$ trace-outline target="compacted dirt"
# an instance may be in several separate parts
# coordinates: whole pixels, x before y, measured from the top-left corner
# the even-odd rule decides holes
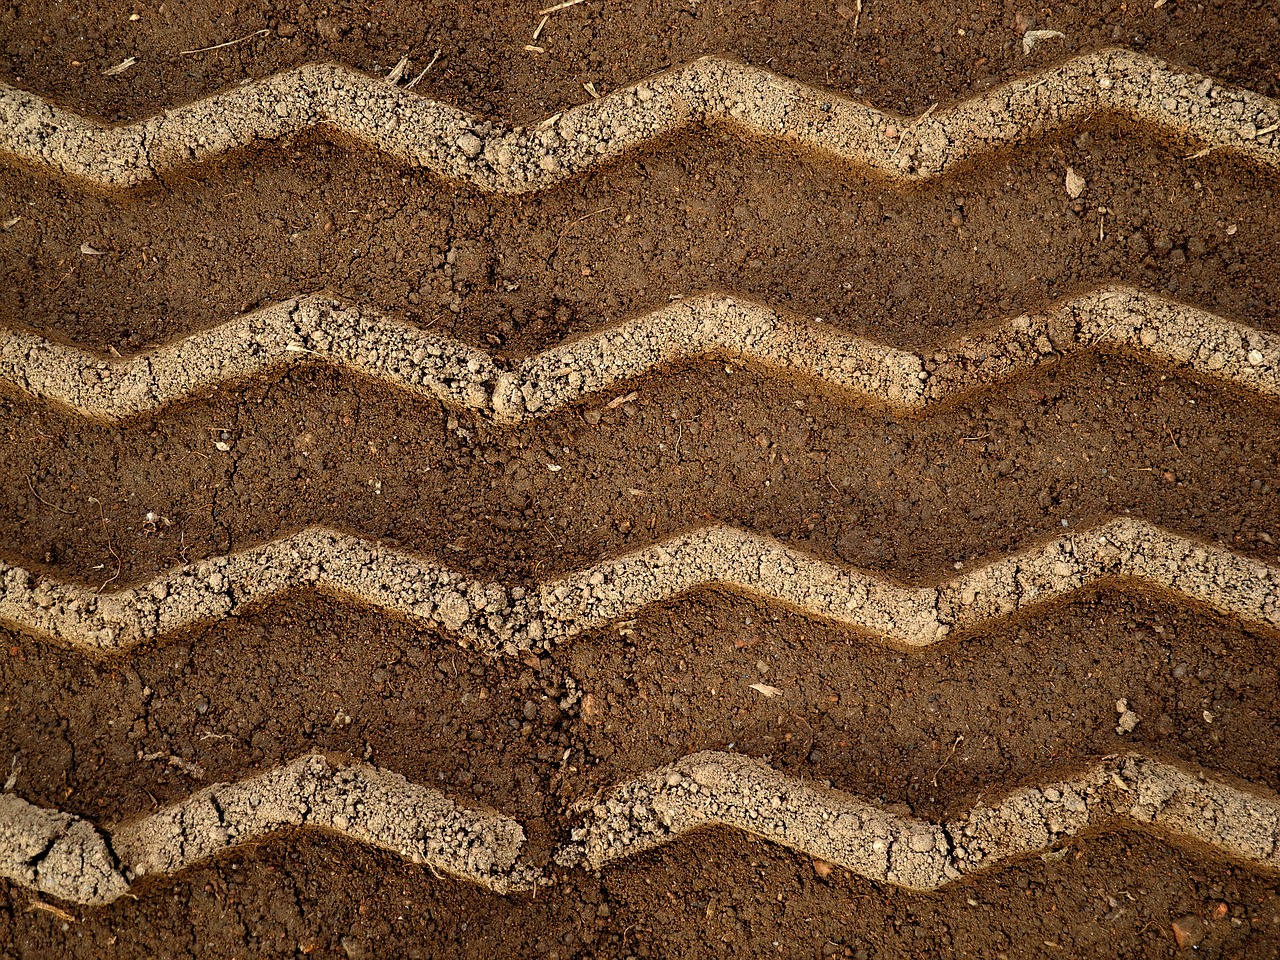
[[[736,752],[898,814],[937,823],[1130,752],[1198,772],[1273,807],[1280,779],[1275,577],[1250,621],[1172,593],[1112,580],[914,652],[712,584],[547,649],[491,658],[438,631],[346,598],[304,590],[98,658],[48,641],[11,616],[0,628],[0,766],[5,794],[115,830],[220,782],[238,782],[312,751],[373,765],[469,807],[513,817],[527,837],[521,857],[545,877],[536,890],[498,893],[337,833],[288,830],[239,845],[168,876],[145,876],[111,904],[83,905],[27,883],[0,879],[0,956],[828,956],[847,957],[1280,957],[1280,885],[1271,869],[1132,823],[1111,824],[926,893],[898,888],[744,832],[714,826],[593,872],[562,856],[586,809],[614,788],[700,750]],[[1131,517],[1273,566],[1280,565],[1280,399],[1142,354],[1081,353],[914,413],[728,358],[676,363],[531,423],[510,427],[329,365],[291,366],[107,425],[0,383],[0,560],[44,579],[110,592],[147,585],[163,573],[323,525],[522,589],[695,528],[727,523],[834,562],[923,587],[1113,517]],[[312,131],[169,174],[158,184],[115,195],[7,159],[0,169],[0,335],[32,334],[109,359],[134,356],[282,300],[315,293],[367,308],[512,361],[704,290],[743,296],[890,346],[920,351],[1111,283],[1163,295],[1251,328],[1264,368],[1280,325],[1280,175],[1224,150],[1190,150],[1175,134],[1100,115],[910,187],[724,129],[692,129],[526,197],[497,197]],[[0,80],[103,122],[127,122],[296,65],[330,60],[383,76],[405,55],[413,91],[501,121],[533,121],[679,64],[718,53],[906,115],[945,105],[1075,55],[1118,44],[1275,98],[1277,14],[1272,3],[993,4],[586,3],[540,17],[535,6],[454,4],[428,18],[391,4],[19,5],[0,10]]]

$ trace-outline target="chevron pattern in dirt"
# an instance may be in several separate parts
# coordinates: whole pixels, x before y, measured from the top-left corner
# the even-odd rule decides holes
[[[1096,350],[1129,353],[1211,377],[1231,387],[1269,397],[1280,397],[1280,337],[1165,298],[1117,284],[1068,299],[1041,313],[1020,315],[984,332],[919,353],[898,349],[797,318],[741,298],[704,295],[687,298],[508,366],[480,350],[362,309],[342,306],[319,297],[307,297],[261,309],[129,360],[102,359],[32,334],[8,332],[0,345],[0,381],[88,416],[110,422],[146,414],[197,391],[215,388],[294,363],[328,362],[414,393],[431,396],[453,408],[487,412],[500,425],[516,425],[552,414],[591,395],[677,362],[709,358],[734,359],[855,392],[890,408],[914,412],[1056,360],[1069,351]]]
[[[1154,58],[1122,49],[1085,55],[914,120],[896,116],[729,59],[706,57],[544,120],[531,128],[509,129],[335,64],[310,65],[240,87],[131,125],[109,129],[62,110],[37,96],[0,84],[0,152],[104,188],[129,188],[151,181],[175,169],[266,140],[285,138],[321,124],[395,159],[493,192],[520,193],[541,189],[699,122],[729,124],[757,137],[787,142],[906,181],[937,177],[964,161],[1103,113],[1130,118],[1210,149],[1227,151],[1272,169],[1280,167],[1280,105],[1271,99],[1180,70]]]
[[[0,876],[69,901],[93,904],[108,903],[128,892],[130,881],[149,875],[173,873],[227,849],[254,842],[280,831],[301,828],[327,830],[501,892],[530,889],[538,873],[518,862],[525,838],[521,826],[506,816],[461,809],[439,792],[410,783],[398,775],[360,763],[331,764],[324,756],[311,755],[234,784],[216,784],[173,806],[102,833],[81,818],[33,806],[11,794],[0,794]]]
[[[961,819],[937,824],[888,813],[864,801],[784,776],[761,762],[730,753],[703,752],[629,782],[589,808],[586,820],[560,855],[562,863],[584,862],[596,869],[639,854],[702,827],[723,826],[751,833],[838,865],[866,878],[916,890],[930,890],[1013,858],[1045,850],[1088,831],[1123,825],[1156,833],[1176,843],[1206,847],[1255,868],[1280,871],[1280,803],[1275,798],[1247,793],[1204,776],[1136,755],[1109,757],[1078,776],[1010,793],[993,806],[979,804]]]
[[[1280,871],[1280,805],[1274,798],[1246,792],[1215,779],[1137,755],[1108,757],[1078,775],[1010,793],[993,806],[978,804],[963,818],[937,824],[893,814],[861,799],[778,773],[762,762],[736,754],[705,751],[621,785],[599,802],[583,801],[587,818],[555,855],[561,867],[603,868],[705,827],[723,826],[753,834],[843,867],[866,878],[916,890],[932,890],[973,873],[1107,827],[1129,827],[1157,834],[1177,844],[1202,846],[1259,870]],[[440,793],[363,763],[332,764],[321,755],[310,755],[241,782],[211,786],[185,800],[131,822],[102,830],[76,816],[35,806],[11,794],[0,794],[0,874],[29,888],[73,902],[100,905],[120,898],[142,877],[171,875],[217,854],[291,829],[323,829],[503,893],[532,889],[544,876],[520,860],[525,834],[515,819],[460,809]]]
[[[452,633],[468,647],[507,654],[546,647],[698,589],[723,586],[876,636],[891,644],[916,649],[1111,580],[1131,581],[1206,605],[1264,629],[1280,629],[1280,569],[1221,548],[1192,541],[1137,520],[1122,517],[979,567],[938,586],[908,587],[869,573],[824,561],[766,538],[725,526],[700,529],[537,585],[532,590],[473,580],[438,563],[395,552],[358,538],[316,528],[234,554],[199,561],[134,588],[100,596],[90,588],[41,580],[22,568],[0,565],[0,621],[97,655],[119,652],[151,639],[235,615],[286,591],[305,588],[334,593]]]

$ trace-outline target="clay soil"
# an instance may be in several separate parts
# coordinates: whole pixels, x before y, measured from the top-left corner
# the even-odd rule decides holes
[[[536,895],[498,896],[336,837],[288,835],[135,887],[131,897],[61,919],[20,886],[0,881],[0,956],[512,956],[1167,957],[1180,955],[1170,924],[1189,915],[1203,922],[1198,957],[1280,957],[1280,885],[1271,877],[1139,833],[1103,833],[925,896],[871,883],[740,833],[703,832],[596,875],[549,865],[574,801],[700,749],[732,749],[906,813],[933,819],[1125,750],[1200,768],[1251,790],[1280,790],[1280,670],[1273,636],[1171,597],[1110,586],[915,655],[732,593],[705,591],[535,657],[489,661],[444,637],[334,598],[302,593],[103,662],[0,628],[0,761],[24,799],[112,824],[316,749],[365,760],[522,822],[531,859],[555,878]],[[0,394],[0,558],[60,580],[119,589],[178,566],[321,523],[524,585],[709,522],[728,522],[826,557],[921,585],[1106,517],[1126,515],[1280,564],[1280,405],[1135,358],[1086,354],[912,417],[733,364],[685,364],[525,427],[505,429],[337,370],[313,366],[195,396],[155,414],[106,427],[13,392]],[[1223,155],[1200,157],[1141,128],[1100,119],[909,190],[724,132],[694,132],[528,198],[494,198],[313,134],[182,172],[159,187],[110,198],[17,166],[0,169],[0,324],[125,357],[280,299],[321,291],[515,358],[701,289],[740,293],[890,344],[920,349],[1111,281],[1162,293],[1260,329],[1280,332],[1280,181]],[[254,77],[325,58],[384,74],[405,54],[422,93],[492,117],[528,122],[653,72],[718,52],[909,114],[1082,52],[1117,43],[1276,97],[1276,8],[1268,2],[1134,4],[866,3],[857,27],[837,3],[588,3],[551,15],[533,53],[534,5],[451,4],[427,18],[398,4],[215,4],[14,4],[0,11],[0,79],[107,122],[138,118]],[[1030,26],[1066,33],[1025,56],[1019,33]],[[1123,697],[1142,722],[1120,735],[1115,702]],[[1074,201],[1062,187],[1067,166],[1087,181]],[[114,78],[100,72],[132,55],[139,63]]]

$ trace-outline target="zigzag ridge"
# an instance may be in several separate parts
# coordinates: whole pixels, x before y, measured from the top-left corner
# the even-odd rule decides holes
[[[1280,802],[1137,754],[1108,757],[1073,777],[1011,792],[993,807],[980,803],[961,819],[936,823],[894,814],[846,793],[816,787],[738,754],[709,751],[692,755],[619,786],[603,799],[574,805],[587,816],[555,854],[556,864],[596,869],[645,852],[700,828],[719,826],[740,830],[845,868],[865,878],[915,890],[933,890],[968,875],[1107,827],[1131,827],[1268,871],[1280,870]],[[217,784],[133,822],[102,829],[77,816],[36,806],[12,794],[0,794],[0,875],[28,888],[72,902],[98,906],[119,899],[142,877],[171,875],[218,854],[293,829],[324,829],[502,893],[532,890],[545,874],[519,860],[526,836],[511,817],[459,808],[443,794],[357,761],[335,764],[314,753],[237,783]]]
[[[584,823],[557,855],[561,865],[583,863],[595,869],[642,853],[703,827],[724,826],[761,837],[840,866],[868,879],[926,892],[1010,859],[1046,850],[1068,839],[1110,827],[1129,827],[1161,836],[1180,845],[1202,847],[1255,868],[1280,871],[1280,803],[1139,755],[1109,757],[1074,778],[1012,792],[994,806],[977,805],[963,818],[937,824],[893,814],[847,794],[818,788],[741,755],[708,751],[696,754],[624,784],[590,809]]]
[[[335,594],[453,634],[462,645],[497,655],[546,648],[587,631],[634,617],[640,610],[696,590],[722,586],[852,628],[905,648],[920,648],[1114,579],[1169,592],[1267,630],[1280,629],[1280,569],[1214,545],[1199,543],[1135,519],[1120,517],[977,567],[937,586],[907,586],[869,572],[822,560],[768,538],[721,525],[698,529],[527,588],[471,579],[432,560],[397,552],[360,538],[318,528],[178,568],[140,586],[100,595],[88,587],[41,580],[22,568],[0,564],[0,621],[98,656],[123,651],[152,638],[238,615],[288,590],[307,588]]]
[[[0,875],[32,889],[74,902],[97,905],[109,903],[128,892],[131,882],[146,875],[168,875],[219,853],[291,828],[323,829],[396,854],[408,860],[477,883],[499,893],[531,889],[539,873],[518,861],[526,836],[517,821],[499,814],[462,809],[438,791],[411,783],[397,774],[352,761],[334,765],[321,755],[308,755],[255,777],[230,784],[218,784],[134,822],[101,831],[80,817],[31,805],[13,794],[0,794]]]
[[[60,109],[37,95],[0,85],[0,152],[106,188],[129,188],[157,178],[174,169],[251,145],[256,140],[278,140],[323,124],[400,162],[499,193],[522,193],[544,188],[698,122],[730,124],[758,137],[788,142],[907,181],[936,177],[965,160],[1104,113],[1126,117],[1273,168],[1280,167],[1280,104],[1262,95],[1225,86],[1200,74],[1182,71],[1156,58],[1124,50],[1106,50],[1080,56],[911,121],[729,59],[706,57],[560,113],[529,128],[507,128],[336,64],[308,65],[241,86],[133,124],[108,128]]]
[[[1270,397],[1280,396],[1280,337],[1168,299],[1117,284],[1069,298],[1041,313],[1019,315],[992,329],[916,354],[845,333],[813,320],[801,320],[744,298],[701,295],[679,300],[622,323],[564,343],[507,368],[485,352],[369,311],[313,296],[269,306],[130,359],[104,359],[32,334],[0,331],[0,381],[90,417],[113,422],[148,413],[197,391],[244,379],[292,363],[327,362],[459,409],[481,412],[507,427],[550,415],[589,396],[673,363],[712,357],[731,358],[849,390],[896,409],[916,412],[1076,351],[1097,349],[1137,354],[1214,378],[1232,387]]]

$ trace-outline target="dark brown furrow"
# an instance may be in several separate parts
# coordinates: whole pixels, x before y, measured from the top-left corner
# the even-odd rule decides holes
[[[1270,956],[1280,949],[1280,901],[1272,882],[1141,835],[1122,832],[1085,839],[1060,856],[1033,859],[935,894],[896,893],[838,870],[823,879],[810,858],[730,831],[709,831],[597,876],[573,872],[536,897],[502,898],[448,879],[433,879],[423,868],[348,841],[316,834],[269,843],[143,887],[105,909],[75,909],[76,925],[43,911],[22,913],[29,896],[6,882],[0,889],[0,933],[25,956],[38,958],[94,956],[145,957],[194,953],[193,943],[230,953],[245,946],[336,956],[397,954],[409,957],[524,957],[534,954],[626,956],[639,952],[672,957],[762,954],[801,958],[834,950],[834,956],[913,956],[1032,950],[1034,955],[1054,956],[1068,942],[1091,954],[1164,960],[1172,949],[1171,923],[1191,915],[1205,927],[1200,953],[1210,956]],[[334,897],[337,882],[348,894]]]
[[[592,790],[623,782],[696,750],[729,748],[765,760],[788,775],[830,780],[840,789],[931,820],[969,807],[977,797],[1086,767],[1100,756],[1131,751],[1198,765],[1261,787],[1278,788],[1280,769],[1271,746],[1280,728],[1280,709],[1269,692],[1279,680],[1270,638],[1209,613],[1126,590],[1102,589],[938,650],[911,656],[866,644],[844,631],[727,594],[711,592],[643,612],[630,624],[592,632],[564,648],[519,660],[491,661],[458,649],[450,638],[330,599],[296,594],[236,620],[185,633],[164,647],[139,647],[125,664],[102,664],[7,631],[0,677],[6,690],[42,689],[40,708],[16,700],[0,718],[0,732],[16,754],[21,792],[28,800],[104,821],[121,821],[215,781],[234,781],[314,749],[364,759],[470,804],[485,803],[519,819],[541,857],[568,825],[566,806]],[[1118,733],[1120,699],[1141,719],[1132,732]],[[751,688],[753,683],[777,688],[777,697]]]
[[[310,140],[220,169],[199,171],[200,184],[179,180],[171,193],[126,205],[80,195],[12,170],[1,171],[12,250],[1,268],[0,312],[7,322],[90,350],[130,352],[227,320],[237,312],[309,292],[326,292],[499,353],[520,355],[702,289],[729,290],[898,347],[924,348],[1002,318],[1102,284],[1127,283],[1263,329],[1280,330],[1274,311],[1280,216],[1272,202],[1276,181],[1214,156],[1185,161],[1128,126],[1101,125],[1080,137],[1061,136],[959,177],[902,192],[852,174],[710,133],[692,134],[676,149],[651,150],[572,184],[516,201],[487,197],[368,161],[362,154]],[[1086,178],[1086,193],[1073,202],[1062,185],[1068,165]]]
[[[1219,389],[1117,358],[1081,358],[917,421],[904,421],[748,371],[700,368],[635,385],[636,397],[613,409],[594,405],[511,431],[440,411],[424,417],[423,404],[353,377],[317,368],[172,410],[159,422],[120,429],[92,425],[20,399],[1,400],[8,424],[0,470],[0,523],[9,559],[63,580],[97,584],[120,572],[111,587],[147,580],[180,563],[263,542],[312,524],[325,524],[450,561],[460,569],[505,580],[546,578],[715,520],[776,537],[806,551],[918,583],[950,575],[954,564],[1011,552],[1041,537],[1058,536],[1098,515],[1131,515],[1274,562],[1280,556],[1273,499],[1280,486],[1280,412],[1273,403],[1249,408]],[[327,397],[326,412],[315,410],[315,396]]]

